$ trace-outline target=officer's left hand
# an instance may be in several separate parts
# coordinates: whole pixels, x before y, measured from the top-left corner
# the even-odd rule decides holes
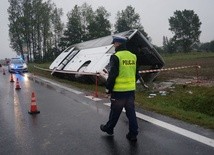
[[[106,94],[110,94],[110,91],[107,89],[105,89]]]

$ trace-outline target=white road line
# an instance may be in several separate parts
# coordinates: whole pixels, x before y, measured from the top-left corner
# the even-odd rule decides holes
[[[83,93],[74,89],[73,89],[63,86],[62,85],[51,82],[48,83],[52,83],[51,84],[64,89],[68,91],[72,92],[76,94],[83,94]]]
[[[176,133],[184,136],[197,141],[213,147],[214,147],[214,140],[210,138],[208,138],[206,137],[195,133],[179,127],[170,124],[148,116],[144,115],[140,113],[136,112],[136,116],[139,118],[149,122],[153,124],[157,125],[174,132]]]
[[[45,82],[49,83],[53,85],[64,89],[68,91],[72,92],[76,94],[83,94],[83,93],[74,89],[69,88],[56,83],[50,81],[42,78],[40,76],[39,79]]]
[[[184,136],[197,141],[210,146],[213,147],[214,147],[214,139],[208,138],[204,136],[198,134],[187,130],[176,126],[159,120],[143,114],[136,112],[136,116],[141,119],[151,123],[159,126],[174,132],[176,133]],[[104,103],[104,105],[110,106],[110,103]],[[123,111],[124,112],[125,112],[124,108]]]
[[[90,99],[94,101],[98,101],[102,100],[102,99],[94,97],[95,96],[85,96],[85,97]]]

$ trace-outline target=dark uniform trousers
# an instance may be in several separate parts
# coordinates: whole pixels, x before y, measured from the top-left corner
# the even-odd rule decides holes
[[[129,134],[134,135],[132,136],[137,136],[138,132],[138,126],[136,118],[135,108],[135,104],[134,103],[135,97],[134,93],[130,93],[132,94],[128,94],[121,96],[123,97],[115,97],[110,99],[111,101],[111,110],[109,116],[109,120],[106,125],[109,131],[113,131],[113,130],[116,125],[122,111],[124,106],[126,113],[126,115],[129,121]]]

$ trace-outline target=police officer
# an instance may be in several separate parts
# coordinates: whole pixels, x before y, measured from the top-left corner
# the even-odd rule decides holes
[[[106,83],[106,87],[107,93],[111,95],[110,97],[111,103],[111,109],[108,122],[105,125],[101,124],[100,129],[110,135],[113,135],[114,131],[114,127],[115,127],[119,118],[123,108],[125,108],[126,112],[126,115],[129,121],[129,131],[126,137],[128,140],[136,142],[137,140],[138,130],[138,126],[136,117],[134,101],[135,97],[136,80],[137,70],[137,65],[136,67],[137,60],[136,55],[132,53],[126,49],[126,43],[127,39],[123,37],[114,36],[113,38],[113,42],[115,49],[115,54],[112,55],[110,59],[110,70],[108,78]]]

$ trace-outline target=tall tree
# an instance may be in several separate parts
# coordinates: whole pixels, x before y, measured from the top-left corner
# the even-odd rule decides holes
[[[116,19],[115,30],[116,34],[117,33],[130,30],[131,29],[138,29],[148,40],[147,34],[144,30],[143,26],[141,24],[140,19],[140,15],[137,13],[135,13],[135,9],[131,6],[127,6],[125,10],[119,11],[118,11]]]
[[[22,51],[29,55],[29,57],[27,58],[32,58],[32,47],[31,49],[32,40],[31,36],[33,32],[32,17],[33,14],[32,9],[33,11],[32,6],[32,0],[24,0],[23,3],[23,17],[24,19],[23,24],[24,34],[25,40],[24,47],[23,46],[24,50]]]
[[[69,11],[68,15],[67,13],[68,21],[66,26],[66,30],[64,32],[64,36],[61,41],[61,47],[64,48],[65,48],[73,44],[81,42],[82,38],[82,30],[81,17],[81,13],[79,8],[76,4],[70,13]]]
[[[48,50],[50,47],[50,43],[52,35],[51,26],[51,4],[47,2],[44,2],[42,8],[43,8],[42,17],[42,27],[41,31],[42,35],[42,49],[41,53],[42,58],[46,55],[47,55]]]
[[[53,33],[53,40],[54,50],[52,54],[50,55],[54,57],[58,56],[58,55],[60,51],[60,47],[59,46],[61,37],[62,39],[64,25],[61,20],[61,15],[62,17],[63,13],[62,9],[58,9],[54,4],[52,11],[52,19],[53,27],[52,25]]]
[[[174,13],[174,16],[169,18],[169,22],[170,26],[169,30],[170,30],[174,33],[173,40],[174,40],[176,45],[181,47],[184,52],[187,52],[191,50],[191,45],[196,42],[199,42],[199,37],[201,33],[200,29],[201,23],[197,14],[195,14],[193,10],[186,10],[180,11],[176,10]]]
[[[57,33],[55,33],[56,28],[52,25],[56,25],[56,20],[53,20],[54,13],[53,8],[54,4],[49,1],[43,2],[43,0],[9,0],[9,6],[8,10],[9,18],[9,28],[10,42],[11,46],[15,51],[23,56],[24,52],[27,52],[31,60],[36,60],[40,61],[44,59],[44,57],[50,50],[53,46],[52,36]],[[58,18],[58,24],[60,22]]]
[[[9,22],[9,30],[10,44],[13,49],[18,53],[22,53],[21,54],[23,57],[23,47],[24,37],[22,33],[19,32],[23,32],[22,21],[23,20],[22,17],[23,16],[21,2],[23,1],[19,0],[9,0],[9,5],[10,3],[8,10],[9,18],[8,16]]]
[[[85,2],[82,6],[78,6],[76,5],[68,15],[68,22],[66,26],[66,30],[64,31],[64,35],[61,40],[60,45],[64,49],[69,46],[76,43],[105,36],[111,34],[111,25],[108,19],[110,15],[104,7],[100,7],[94,12],[91,6],[86,3]]]
[[[81,19],[82,35],[82,41],[86,41],[91,39],[90,32],[89,32],[90,30],[88,28],[91,23],[93,23],[92,21],[94,20],[95,14],[92,8],[92,6],[85,2],[86,3],[84,3],[79,7],[80,9],[81,15]]]
[[[111,25],[109,20],[108,19],[110,15],[104,7],[100,7],[95,11],[95,15],[94,18],[89,21],[89,24],[87,28],[89,32],[90,39],[93,39],[106,36],[111,34]]]

